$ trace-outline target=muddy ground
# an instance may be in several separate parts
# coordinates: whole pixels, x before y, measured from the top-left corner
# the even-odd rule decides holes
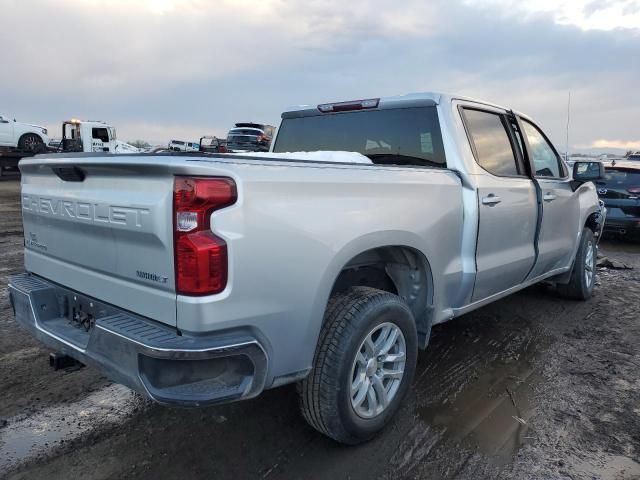
[[[631,270],[599,269],[599,283],[593,299],[585,303],[564,300],[544,285],[533,287],[457,320],[435,327],[428,351],[421,353],[413,390],[393,424],[377,438],[361,447],[341,447],[307,427],[298,412],[295,389],[288,387],[270,391],[254,400],[203,410],[176,410],[152,405],[122,387],[114,385],[89,368],[52,372],[48,366],[48,352],[16,327],[10,311],[5,287],[8,275],[23,268],[18,180],[0,178],[0,425],[0,477],[18,479],[91,478],[208,478],[331,479],[417,478],[477,479],[481,478],[640,479],[640,245],[605,240],[600,251],[609,257],[635,267]]]

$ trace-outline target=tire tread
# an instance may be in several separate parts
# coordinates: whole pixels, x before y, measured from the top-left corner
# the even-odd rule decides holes
[[[354,321],[368,309],[390,298],[397,299],[396,295],[369,287],[354,287],[346,292],[334,295],[329,301],[314,358],[312,369],[306,379],[298,383],[297,387],[302,415],[311,426],[323,434],[343,443],[353,444],[363,440],[352,435],[343,428],[335,408],[333,393],[338,389],[340,361],[344,356],[348,343],[342,340],[357,333]]]

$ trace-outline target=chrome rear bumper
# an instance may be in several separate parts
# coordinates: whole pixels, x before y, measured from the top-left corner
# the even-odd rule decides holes
[[[133,314],[70,290],[32,274],[25,273],[10,277],[8,288],[17,323],[51,348],[70,356],[81,362],[98,368],[114,381],[127,386],[160,403],[169,405],[196,406],[227,402],[253,397],[263,391],[268,368],[268,358],[260,342],[248,332],[238,331],[203,335],[179,334],[176,329]],[[84,319],[82,323],[73,319]]]

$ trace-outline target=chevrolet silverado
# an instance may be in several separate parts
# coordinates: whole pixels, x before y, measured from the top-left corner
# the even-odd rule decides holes
[[[592,182],[603,177],[602,164],[577,161],[571,173],[541,128],[528,116],[497,105],[462,97],[428,93],[298,107],[284,113],[270,153],[237,155],[190,153],[111,155],[84,153],[37,156],[20,162],[25,271],[10,278],[9,291],[17,322],[53,349],[102,370],[107,376],[164,405],[196,406],[253,398],[266,389],[297,382],[303,416],[314,428],[340,442],[352,444],[369,439],[390,421],[410,386],[419,350],[427,347],[431,328],[538,282],[547,281],[568,297],[586,301],[594,291],[597,244],[605,217]],[[352,152],[326,160],[297,152]]]

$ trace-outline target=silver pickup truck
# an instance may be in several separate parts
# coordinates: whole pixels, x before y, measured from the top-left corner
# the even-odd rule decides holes
[[[70,154],[38,156],[21,162],[25,273],[10,278],[9,291],[17,322],[53,349],[102,370],[109,377],[165,405],[197,406],[250,398],[268,389],[297,381],[303,415],[314,428],[342,443],[357,443],[371,438],[396,412],[412,381],[419,349],[427,348],[431,328],[545,279],[566,296],[586,301],[594,288],[595,251],[605,217],[592,182],[603,175],[601,163],[577,162],[571,174],[546,136],[528,116],[489,103],[441,94],[412,95],[308,106],[285,112],[270,155],[196,154]],[[317,161],[285,152],[311,152],[320,150],[358,152],[367,163]]]

